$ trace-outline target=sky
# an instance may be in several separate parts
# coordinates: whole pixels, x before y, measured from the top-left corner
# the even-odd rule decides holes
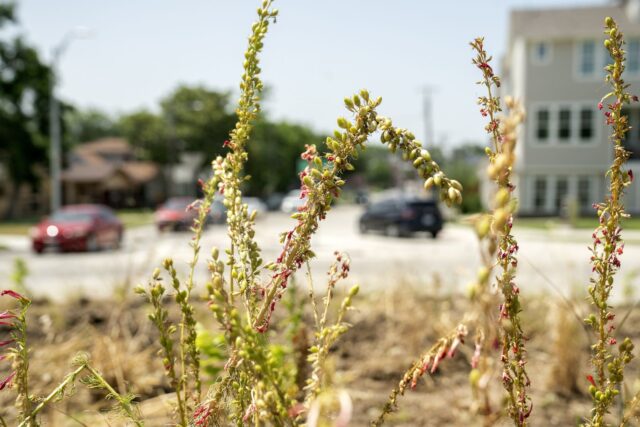
[[[487,49],[498,59],[504,53],[507,40],[509,11],[514,8],[532,8],[584,4],[599,4],[605,1],[527,0],[470,0],[448,1],[416,0],[276,0],[275,5],[280,11],[277,23],[269,29],[262,58],[263,80],[271,90],[264,107],[270,118],[305,124],[320,132],[332,131],[337,117],[344,115],[343,98],[364,88],[384,99],[379,112],[392,118],[395,125],[410,129],[423,140],[433,135],[434,142],[445,148],[468,142],[484,142],[483,122],[474,100],[483,92],[475,83],[480,75],[471,64],[472,54],[468,44],[476,36],[485,36]],[[202,84],[214,89],[237,91],[247,39],[259,1],[253,0],[17,0],[22,35],[37,48],[48,62],[51,52],[69,30],[82,26],[91,29],[91,38],[74,41],[61,59],[59,70],[61,80],[59,92],[64,99],[82,107],[95,107],[115,115],[143,108],[156,109],[158,101],[179,84]],[[423,90],[431,87],[433,130],[426,132],[423,110]]]

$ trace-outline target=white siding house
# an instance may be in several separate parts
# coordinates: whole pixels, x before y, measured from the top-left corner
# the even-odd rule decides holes
[[[608,3],[602,6],[527,10],[514,10],[510,16],[509,44],[503,63],[503,94],[512,94],[522,102],[528,116],[522,127],[517,151],[516,182],[521,215],[558,215],[568,206],[576,206],[582,214],[593,213],[591,205],[604,197],[606,183],[604,177],[612,158],[612,152],[602,112],[597,109],[598,102],[609,89],[604,82],[604,67],[610,59],[603,45],[604,17],[611,16],[616,19],[627,40],[627,61],[626,80],[631,84],[631,93],[640,93],[640,0],[628,0]],[[632,152],[630,167],[640,177],[640,104],[628,110],[632,129],[626,141],[627,148]],[[640,186],[634,184],[627,193],[626,205],[629,212],[640,212]]]

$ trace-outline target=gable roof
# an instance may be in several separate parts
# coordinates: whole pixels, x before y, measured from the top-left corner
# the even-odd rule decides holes
[[[135,184],[143,184],[155,178],[159,172],[158,164],[151,162],[134,160],[120,161],[115,161],[109,158],[108,154],[118,154],[133,158],[133,150],[126,140],[121,138],[104,138],[98,140],[82,144],[73,149],[73,155],[77,160],[70,165],[62,174],[63,181],[82,183],[101,182],[105,181],[119,173],[123,174]]]

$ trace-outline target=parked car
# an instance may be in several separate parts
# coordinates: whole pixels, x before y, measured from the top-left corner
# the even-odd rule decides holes
[[[265,202],[269,211],[278,211],[281,209],[281,205],[283,200],[285,196],[283,193],[275,192],[276,193],[272,193],[266,197]]]
[[[253,211],[257,211],[257,218],[262,218],[267,210],[267,206],[260,198],[254,197],[244,197],[242,201],[248,205],[248,211],[250,215]]]
[[[102,205],[84,204],[80,205],[67,205],[45,218],[31,230],[32,248],[37,253],[41,253],[47,248],[63,251],[94,251],[106,248],[118,248],[122,242],[124,228],[122,223],[110,208]]]
[[[292,190],[284,197],[281,206],[281,211],[288,213],[292,213],[297,212],[298,207],[303,206],[306,202],[306,198],[300,198],[300,189]]]
[[[214,200],[214,202],[212,203],[209,215],[209,220],[214,224],[225,224],[227,217],[226,208],[223,203],[219,200]]]
[[[155,211],[155,223],[158,230],[163,231],[168,229],[177,231],[182,230],[188,230],[193,224],[193,222],[197,215],[197,210],[195,209],[187,210],[187,207],[194,202],[194,199],[189,197],[171,197]]]
[[[359,219],[359,229],[362,234],[371,231],[379,231],[389,236],[398,237],[406,237],[415,232],[426,231],[436,238],[443,226],[443,221],[441,213],[435,201],[408,197],[395,197],[382,200],[368,205],[365,211]]]

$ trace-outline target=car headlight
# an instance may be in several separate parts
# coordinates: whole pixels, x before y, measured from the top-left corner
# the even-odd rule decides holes
[[[56,237],[59,233],[59,229],[57,226],[53,225],[49,225],[46,229],[46,232],[47,236],[52,237]]]

